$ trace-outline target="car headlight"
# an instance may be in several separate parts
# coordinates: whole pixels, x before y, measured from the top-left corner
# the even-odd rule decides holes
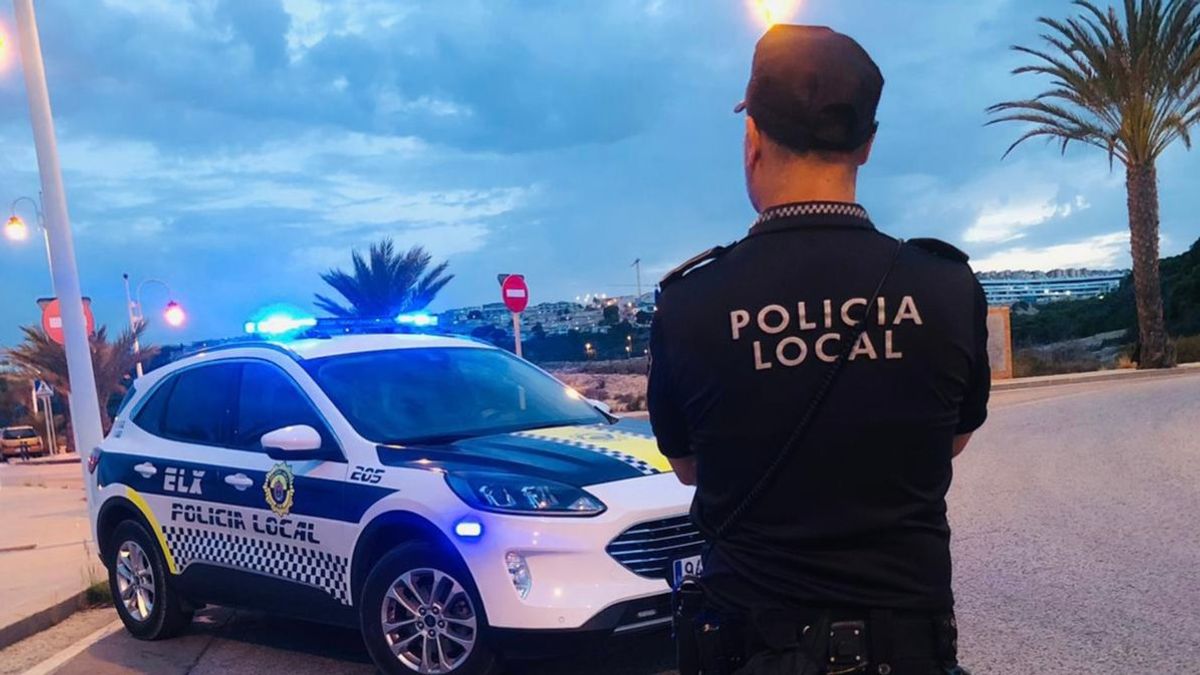
[[[581,489],[551,480],[503,474],[481,474],[453,474],[447,476],[447,481],[452,490],[470,506],[480,510],[512,514],[566,516],[593,516],[601,513],[607,508],[599,500]]]

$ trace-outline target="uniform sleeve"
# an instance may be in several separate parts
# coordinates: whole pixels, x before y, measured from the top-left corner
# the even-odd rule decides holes
[[[988,308],[985,294],[980,284],[975,280],[974,324],[974,356],[966,394],[960,408],[959,423],[955,433],[964,434],[973,432],[982,426],[988,416],[987,406],[990,394],[991,382],[991,375],[988,351],[988,335],[987,320]]]
[[[678,389],[674,384],[670,366],[668,350],[664,343],[661,307],[652,321],[650,344],[650,362],[648,376],[647,401],[651,424],[661,453],[669,458],[683,458],[693,455],[688,436],[686,422],[680,402]]]

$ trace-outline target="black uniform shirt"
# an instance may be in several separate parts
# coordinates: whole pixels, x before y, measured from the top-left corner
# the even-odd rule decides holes
[[[817,384],[852,333],[852,324],[866,317],[870,327],[856,346],[808,433],[765,494],[717,546],[713,557],[761,596],[794,604],[944,610],[953,606],[945,496],[951,481],[952,438],[983,425],[990,385],[984,295],[962,253],[940,241],[905,244],[876,305],[865,307],[897,250],[897,241],[877,231],[859,205],[806,202],[767,210],[742,242],[702,263],[683,268],[664,280],[652,331],[648,405],[660,449],[668,458],[697,457],[699,474],[692,516],[707,535],[733,510],[791,435]]]

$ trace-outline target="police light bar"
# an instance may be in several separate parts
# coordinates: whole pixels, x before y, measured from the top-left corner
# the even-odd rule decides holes
[[[283,314],[272,315],[262,320],[247,322],[244,327],[247,334],[278,338],[319,337],[340,334],[401,333],[422,329],[429,329],[438,326],[438,317],[427,313],[405,313],[392,318],[325,318],[299,317]]]
[[[408,314],[400,314],[395,319],[396,323],[403,325],[409,325],[417,327],[428,327],[438,325],[438,316],[424,313],[410,313]]]
[[[318,320],[311,317],[297,317],[281,314],[275,314],[258,321],[247,322],[244,327],[246,334],[271,335],[282,335],[317,326]]]

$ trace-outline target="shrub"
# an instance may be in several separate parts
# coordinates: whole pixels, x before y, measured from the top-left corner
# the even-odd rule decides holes
[[[1178,363],[1195,363],[1200,362],[1200,334],[1187,337],[1183,337],[1176,340],[1175,344],[1177,352]]]
[[[1113,365],[1106,364],[1094,355],[1080,348],[1074,347],[1051,349],[1021,349],[1014,352],[1014,378],[1097,371]]]

